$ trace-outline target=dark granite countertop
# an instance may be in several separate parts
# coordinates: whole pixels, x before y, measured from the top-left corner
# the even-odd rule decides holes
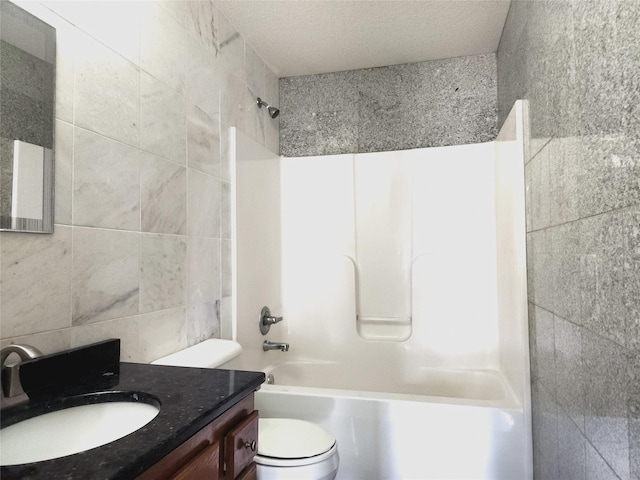
[[[264,373],[226,370],[174,367],[155,365],[121,363],[117,385],[103,390],[114,392],[144,392],[158,399],[161,405],[159,414],[148,424],[131,434],[106,445],[66,457],[34,463],[0,468],[0,476],[3,480],[16,479],[132,479],[150,467],[221,414],[260,387],[264,380]]]

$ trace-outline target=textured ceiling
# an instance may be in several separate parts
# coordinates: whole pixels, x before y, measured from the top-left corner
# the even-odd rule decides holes
[[[215,4],[279,77],[315,74],[496,52],[509,6],[510,0],[299,0],[217,0]]]

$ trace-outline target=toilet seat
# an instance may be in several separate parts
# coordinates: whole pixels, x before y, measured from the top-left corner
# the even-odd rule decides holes
[[[337,443],[335,437],[329,431],[318,425],[307,421],[284,418],[259,418],[258,452],[255,458],[256,463],[267,466],[285,467],[304,466],[319,463],[329,458],[337,453]]]

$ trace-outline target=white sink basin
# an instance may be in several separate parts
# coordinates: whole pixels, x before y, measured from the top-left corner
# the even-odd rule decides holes
[[[5,466],[29,463],[63,457],[88,450],[114,441],[136,431],[151,421],[159,412],[159,407],[147,403],[126,401],[116,401],[76,406],[40,415],[0,429],[0,465]]]

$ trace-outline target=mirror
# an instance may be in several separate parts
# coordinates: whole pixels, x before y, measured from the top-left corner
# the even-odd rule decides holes
[[[55,56],[56,34],[55,29],[7,0],[1,0],[0,5],[0,230],[43,233],[53,233],[53,169],[55,82]]]

